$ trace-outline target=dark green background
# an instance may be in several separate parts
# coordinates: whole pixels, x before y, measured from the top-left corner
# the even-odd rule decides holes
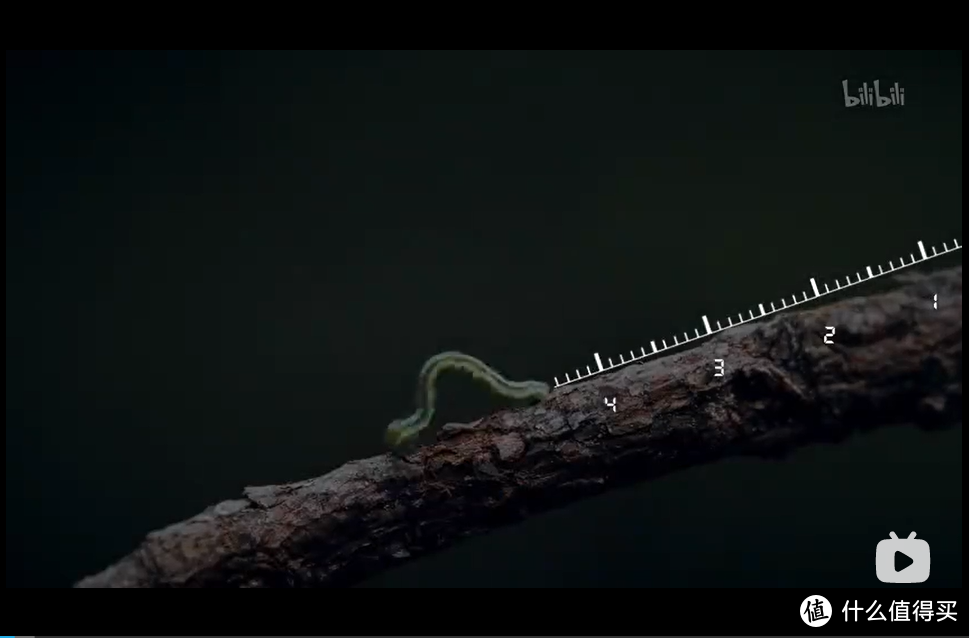
[[[807,288],[808,276],[827,281],[914,251],[917,239],[933,245],[965,236],[962,52],[388,53],[7,54],[6,106],[6,586],[66,586],[132,550],[146,533],[237,495],[244,486],[307,478],[352,459],[380,453],[382,429],[411,410],[416,372],[425,358],[443,349],[467,350],[514,378],[545,379],[590,363],[592,351],[614,355],[712,320]],[[959,585],[965,568],[966,444],[960,425],[940,434],[893,427],[836,446],[805,449],[786,461],[733,460],[684,472],[547,514],[381,576],[373,585],[874,586],[873,547],[883,537],[915,531],[933,547],[932,585]],[[843,106],[841,80],[899,82],[906,90],[905,107],[879,109]],[[471,420],[494,405],[461,378],[444,380],[441,420]]]

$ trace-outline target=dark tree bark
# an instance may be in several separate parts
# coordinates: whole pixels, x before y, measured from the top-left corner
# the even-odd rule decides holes
[[[109,568],[76,584],[80,587],[268,587],[343,586],[524,517],[610,489],[730,455],[780,456],[802,444],[841,440],[854,431],[898,422],[933,428],[961,422],[963,411],[962,267],[933,273],[898,275],[891,290],[768,318],[727,331],[689,350],[632,365],[557,390],[537,406],[496,413],[472,424],[444,426],[436,442],[401,460],[388,454],[351,462],[323,476],[297,483],[247,488],[242,498],[221,502],[193,518],[149,534],[139,548]],[[836,327],[833,345],[822,343],[826,325]],[[714,377],[714,357],[724,360],[724,377]],[[603,406],[606,397],[616,397],[616,413]],[[933,309],[934,293],[942,302]]]

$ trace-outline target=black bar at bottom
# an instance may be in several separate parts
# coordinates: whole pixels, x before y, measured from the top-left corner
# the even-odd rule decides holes
[[[968,636],[966,589],[902,587],[861,589],[586,589],[537,591],[526,589],[375,590],[345,589],[248,592],[125,592],[8,590],[5,617],[8,626],[40,636],[61,635],[360,635],[408,636],[651,635],[747,635],[778,636],[805,635]],[[811,626],[803,619],[818,620],[820,616],[829,616],[823,625]],[[50,610],[38,615],[37,608]]]

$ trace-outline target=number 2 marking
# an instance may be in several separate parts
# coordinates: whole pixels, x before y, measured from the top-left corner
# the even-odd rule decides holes
[[[833,326],[826,326],[826,330],[829,331],[824,335],[823,342],[826,344],[833,344],[832,337],[834,336],[836,328]]]

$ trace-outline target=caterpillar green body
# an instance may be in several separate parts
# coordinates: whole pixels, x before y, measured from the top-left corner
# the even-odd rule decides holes
[[[501,396],[516,400],[538,400],[548,395],[550,391],[549,384],[537,381],[510,381],[482,361],[474,357],[460,352],[451,351],[437,354],[427,360],[420,371],[417,384],[416,411],[408,417],[395,420],[389,424],[385,433],[385,442],[394,449],[401,449],[414,444],[422,431],[430,426],[435,412],[436,382],[439,375],[446,370],[463,371],[488,385],[493,392]]]

